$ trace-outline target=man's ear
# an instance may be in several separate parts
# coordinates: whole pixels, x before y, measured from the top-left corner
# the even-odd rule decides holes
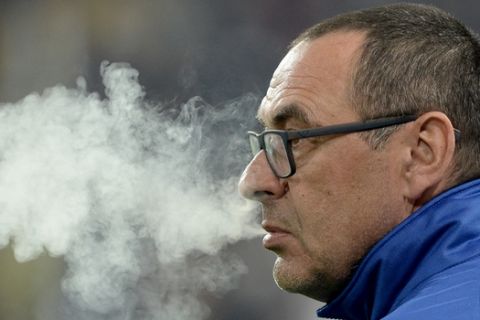
[[[415,208],[420,206],[431,198],[445,189],[448,185],[449,176],[453,167],[454,162],[455,140],[454,129],[452,123],[444,113],[433,111],[421,115],[409,128],[409,136],[407,144],[410,152],[407,156],[408,160],[405,163],[406,192],[405,196]]]

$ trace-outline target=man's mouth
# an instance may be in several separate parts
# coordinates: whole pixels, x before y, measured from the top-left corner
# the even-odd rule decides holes
[[[265,248],[271,250],[282,246],[285,240],[292,235],[290,232],[282,228],[268,223],[264,221],[262,224],[263,229],[267,232],[263,239],[263,244]]]

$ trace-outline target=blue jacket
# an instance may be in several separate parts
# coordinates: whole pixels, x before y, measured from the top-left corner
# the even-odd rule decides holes
[[[321,317],[354,320],[358,319],[415,320],[433,320],[437,319],[460,320],[480,319],[480,180],[474,180],[451,189],[436,197],[423,206],[391,231],[370,250],[356,271],[351,281],[339,296],[316,312]]]

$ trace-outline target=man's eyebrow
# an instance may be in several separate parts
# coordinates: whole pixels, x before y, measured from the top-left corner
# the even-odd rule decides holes
[[[261,114],[261,112],[258,113],[257,116],[258,121],[265,127],[269,127],[274,128],[282,127],[289,120],[294,120],[306,126],[312,126],[313,124],[308,115],[302,108],[295,104],[290,104],[283,107],[279,108],[279,110],[270,118],[265,119]]]

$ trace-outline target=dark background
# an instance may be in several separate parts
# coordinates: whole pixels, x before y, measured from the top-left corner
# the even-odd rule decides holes
[[[58,84],[73,86],[79,75],[86,77],[89,91],[102,91],[99,67],[102,60],[128,62],[140,72],[140,81],[146,90],[148,99],[173,103],[182,103],[195,95],[220,108],[224,102],[251,92],[260,98],[266,89],[271,75],[291,40],[305,28],[327,17],[346,11],[389,3],[394,1],[314,0],[238,0],[234,1],[220,0],[46,0],[42,1],[0,0],[0,102],[13,102],[34,91]],[[271,277],[271,269],[274,257],[263,250],[260,239],[243,242],[227,249],[238,253],[247,263],[250,271],[240,280],[240,288],[220,297],[208,298],[212,309],[211,319],[315,319],[314,311],[320,304],[303,297],[284,293],[277,289]],[[44,257],[25,264],[16,264],[8,248],[0,251],[0,319],[36,319],[37,313],[48,319],[49,309],[58,300],[59,280],[64,269],[61,260]],[[475,30],[480,30],[480,2],[470,1],[433,1],[429,2],[450,12]]]

